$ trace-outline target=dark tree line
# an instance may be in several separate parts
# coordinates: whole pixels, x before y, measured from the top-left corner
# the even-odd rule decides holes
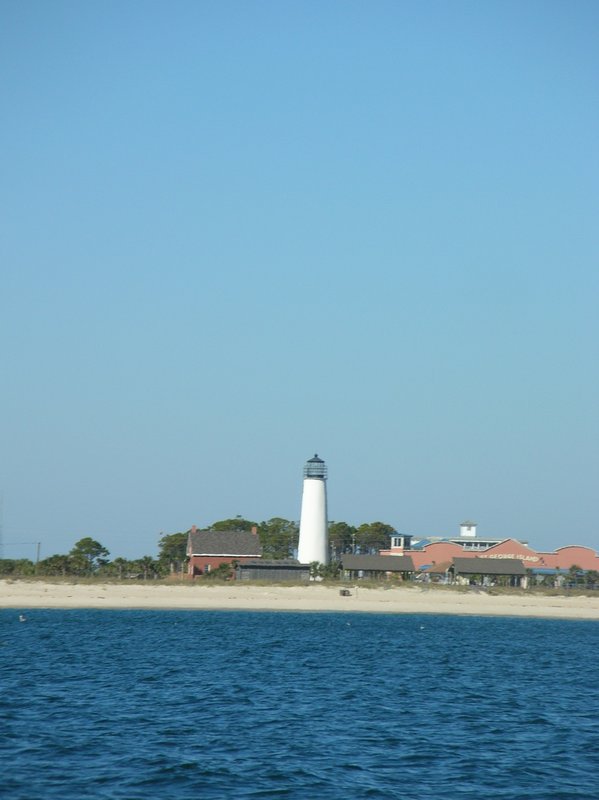
[[[0,559],[0,575],[29,576],[96,577],[121,579],[130,578],[139,578],[144,579],[161,577],[169,573],[169,566],[162,554],[156,559],[148,555],[137,559],[127,559],[119,557],[109,561],[109,551],[99,542],[89,537],[85,537],[76,543],[68,554],[54,554],[40,561],[36,564],[27,559]]]
[[[115,558],[111,561],[109,551],[99,542],[90,537],[85,537],[76,542],[69,554],[53,554],[36,564],[28,559],[0,559],[0,575],[86,577],[95,576],[110,579],[150,579],[161,578],[186,571],[188,531],[163,535],[158,541],[158,557],[146,555],[136,559]],[[237,517],[218,521],[207,527],[213,530],[238,530],[249,531],[256,528],[263,550],[264,557],[270,559],[280,559],[292,557],[297,550],[299,535],[299,526],[296,522],[278,517],[259,522]],[[358,526],[352,526],[345,522],[330,522],[329,527],[329,538],[331,561],[336,561],[345,553],[374,553],[389,546],[389,537],[395,531],[392,526],[381,522],[365,523]]]

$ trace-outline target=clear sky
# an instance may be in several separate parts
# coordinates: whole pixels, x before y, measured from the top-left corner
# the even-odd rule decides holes
[[[156,554],[158,536],[239,514],[256,520],[299,517],[303,463],[316,452],[328,462],[329,518],[356,524],[380,519],[412,534],[455,535],[464,518],[478,521],[480,535],[519,537],[542,549],[575,542],[599,549],[599,148],[599,7],[596,2],[510,2],[208,0],[88,2],[0,0],[1,173],[0,188],[0,487],[5,557],[35,557],[33,542],[41,541],[43,556],[67,552],[83,535],[97,538],[116,558]]]

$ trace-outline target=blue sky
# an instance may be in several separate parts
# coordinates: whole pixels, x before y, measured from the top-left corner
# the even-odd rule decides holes
[[[594,2],[101,2],[2,2],[0,6],[1,143],[0,332],[0,486],[5,557],[34,556],[30,542],[41,541],[42,557],[69,550],[82,535],[97,538],[117,557],[156,553],[158,536],[231,516],[299,518],[303,462],[317,451],[329,466],[329,517],[355,524],[380,519],[413,534],[454,535],[464,518],[476,519],[481,534],[519,537],[542,549],[578,542],[599,549],[598,146],[599,8]]]

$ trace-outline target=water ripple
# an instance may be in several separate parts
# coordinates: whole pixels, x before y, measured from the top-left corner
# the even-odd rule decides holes
[[[438,797],[466,800],[488,797],[500,800],[595,800],[599,795],[599,730],[597,719],[599,625],[593,622],[372,615],[346,615],[201,612],[31,611],[27,625],[16,624],[15,612],[1,611],[0,618],[0,780],[3,800],[117,800],[259,798],[346,800]]]

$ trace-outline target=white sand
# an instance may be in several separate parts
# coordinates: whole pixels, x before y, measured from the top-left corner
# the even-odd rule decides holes
[[[367,588],[347,585],[352,596],[340,596],[339,588],[312,584],[305,586],[254,586],[246,584],[211,585],[196,583],[185,583],[168,585],[149,582],[145,585],[121,583],[89,584],[58,582],[0,580],[0,608],[12,608],[24,611],[36,608],[177,609],[199,610],[204,609],[304,611],[343,611],[389,613],[432,613],[584,619],[599,619],[599,596],[549,596],[524,594],[490,595],[483,591],[471,590],[464,592],[444,588],[410,587]]]

